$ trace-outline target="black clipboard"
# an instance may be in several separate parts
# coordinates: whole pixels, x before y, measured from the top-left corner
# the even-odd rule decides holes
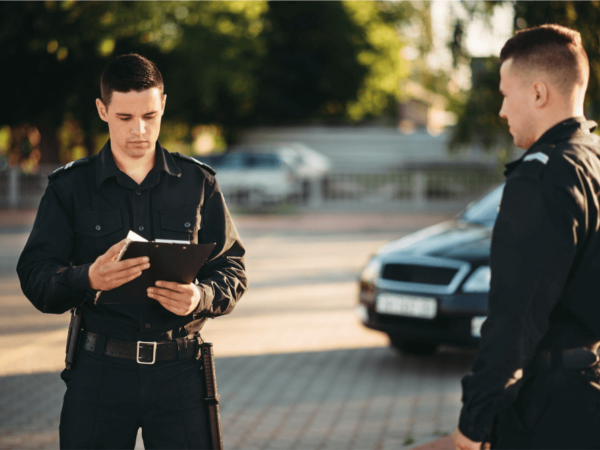
[[[186,284],[193,282],[201,268],[208,258],[216,244],[188,244],[145,242],[130,242],[121,259],[127,259],[145,256],[150,257],[150,268],[143,271],[141,275],[133,280],[112,290],[102,292],[96,300],[96,304],[142,304],[154,300],[147,296],[147,288],[155,285],[156,281],[162,280]]]

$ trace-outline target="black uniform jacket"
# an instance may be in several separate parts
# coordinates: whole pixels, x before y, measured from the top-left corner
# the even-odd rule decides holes
[[[600,339],[600,138],[592,133],[597,124],[581,117],[566,120],[549,129],[520,159],[507,165],[507,179],[497,221],[493,231],[491,249],[491,284],[489,296],[489,315],[482,328],[480,349],[470,375],[463,377],[463,406],[459,423],[460,431],[472,440],[481,441],[494,416],[513,403],[524,380],[533,373],[535,356],[542,351],[578,347],[588,342]]]
[[[140,186],[116,166],[108,141],[99,154],[69,164],[50,175],[50,182],[42,199],[32,231],[18,263],[17,269],[23,292],[36,308],[43,312],[59,314],[81,304],[83,329],[121,340],[159,341],[198,334],[208,317],[213,317],[229,313],[247,288],[244,259],[245,251],[228,211],[211,168],[183,155],[168,152],[157,141],[155,164]],[[202,296],[197,310],[188,316],[179,316],[171,313],[154,300],[138,305],[98,305],[94,303],[95,292],[90,288],[88,274],[90,265],[113,245],[125,238],[130,229],[150,241],[156,238],[186,240],[195,243],[216,243],[216,247],[196,277]]]

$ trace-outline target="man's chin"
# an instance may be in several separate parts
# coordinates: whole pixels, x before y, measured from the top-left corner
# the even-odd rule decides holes
[[[147,143],[142,144],[127,144],[125,151],[129,157],[139,158],[144,156],[151,151],[151,146]]]

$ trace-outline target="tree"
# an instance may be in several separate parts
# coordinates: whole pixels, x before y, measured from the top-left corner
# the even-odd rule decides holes
[[[60,153],[59,148],[72,145],[92,153],[98,147],[95,137],[103,135],[106,127],[97,116],[93,101],[99,96],[99,75],[110,59],[121,54],[137,52],[156,62],[162,72],[168,97],[163,131],[176,130],[177,138],[192,141],[191,126],[198,124],[219,124],[231,137],[238,128],[259,123],[303,122],[333,118],[345,121],[395,114],[400,82],[408,73],[408,64],[399,55],[404,44],[397,27],[427,10],[407,2],[281,2],[245,1],[111,2],[47,1],[43,2],[0,2],[0,61],[4,69],[0,75],[5,90],[0,118],[0,125],[9,125],[13,130],[13,152],[17,159],[37,145],[28,136],[39,136],[42,163],[55,163],[72,157],[72,152]]]
[[[261,59],[261,41],[256,39],[262,28],[261,18],[266,4],[261,2],[0,2],[0,59],[3,69],[0,74],[4,88],[3,107],[0,111],[0,123],[15,127],[28,123],[41,133],[41,162],[57,163],[59,142],[56,132],[68,116],[76,120],[86,138],[86,148],[93,150],[93,137],[106,127],[98,118],[93,100],[99,96],[99,81],[101,72],[111,58],[118,54],[138,52],[157,62],[165,78],[167,92],[172,92],[165,120],[201,121],[209,117],[226,123],[242,111],[255,89],[255,67]]]

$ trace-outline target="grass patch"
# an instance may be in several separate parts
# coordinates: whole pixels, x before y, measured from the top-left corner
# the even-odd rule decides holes
[[[403,443],[404,446],[407,446],[412,444],[416,441],[415,440],[412,436],[408,435],[405,439]]]

